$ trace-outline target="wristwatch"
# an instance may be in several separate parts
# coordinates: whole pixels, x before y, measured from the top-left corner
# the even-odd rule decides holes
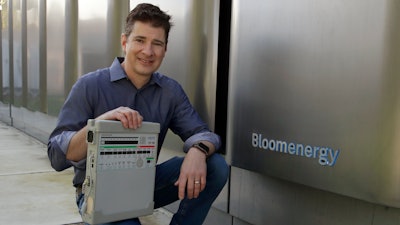
[[[207,157],[209,153],[209,147],[203,143],[201,142],[197,142],[199,143],[196,143],[192,146],[198,149],[203,152]]]

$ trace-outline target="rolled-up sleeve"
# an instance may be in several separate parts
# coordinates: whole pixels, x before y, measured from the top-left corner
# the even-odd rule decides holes
[[[207,141],[213,144],[216,150],[220,148],[221,146],[221,141],[220,137],[216,134],[212,132],[201,132],[203,133],[198,133],[193,135],[184,142],[183,151],[186,152],[196,143],[200,142],[201,141]]]
[[[67,153],[69,143],[72,137],[76,132],[74,131],[63,131],[63,132],[50,138],[48,144],[48,156],[52,167],[57,171],[61,171],[66,169],[72,166],[72,163],[68,160],[66,158],[66,151]]]
[[[70,167],[70,166],[74,166],[74,167],[83,169],[86,165],[86,159],[81,160],[77,162],[67,160],[66,158],[66,154],[68,149],[69,143],[72,138],[77,132],[75,131],[63,131],[62,133],[51,138],[50,138],[48,146],[48,154],[51,164],[52,167],[57,171],[61,171]]]

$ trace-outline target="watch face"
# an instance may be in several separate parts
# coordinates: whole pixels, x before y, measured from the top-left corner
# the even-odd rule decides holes
[[[198,146],[205,150],[207,152],[209,152],[209,150],[208,146],[200,142],[199,144],[198,142]]]

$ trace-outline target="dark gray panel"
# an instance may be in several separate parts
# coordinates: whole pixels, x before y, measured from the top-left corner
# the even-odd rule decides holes
[[[347,224],[356,225],[362,225],[369,224],[373,225],[390,224],[399,224],[399,219],[400,209],[382,206],[351,198],[345,196],[323,191],[269,176],[238,168],[232,166],[231,176],[230,214],[247,222],[250,224],[261,225],[267,224],[272,225],[316,225],[320,224],[329,225]]]

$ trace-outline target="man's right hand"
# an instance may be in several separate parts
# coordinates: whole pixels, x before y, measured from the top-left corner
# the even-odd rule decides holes
[[[119,120],[125,128],[135,129],[139,128],[142,124],[143,118],[138,111],[132,109],[128,107],[120,107],[109,111],[97,117],[96,119],[101,120]],[[87,127],[85,126],[72,137],[68,147],[66,157],[68,160],[77,162],[85,158],[87,154],[87,146],[86,139]]]
[[[120,107],[113,110],[107,112],[97,117],[96,119],[103,120],[119,120],[125,128],[137,129],[137,128],[141,127],[143,119],[139,112],[128,107]]]

